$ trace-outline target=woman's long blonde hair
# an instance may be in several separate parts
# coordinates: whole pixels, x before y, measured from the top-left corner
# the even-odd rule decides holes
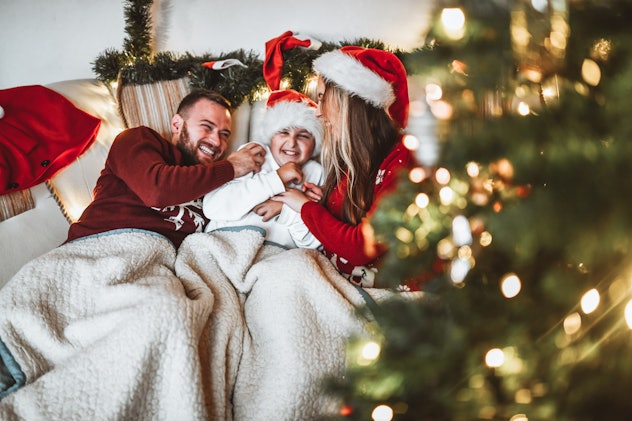
[[[326,176],[323,189],[325,200],[347,174],[348,179],[343,209],[343,220],[348,223],[358,224],[368,211],[373,201],[373,193],[378,169],[383,161],[400,139],[400,134],[398,128],[383,109],[377,108],[358,97],[350,94],[333,83],[325,81],[325,90],[321,100],[321,110],[326,126],[321,157]]]

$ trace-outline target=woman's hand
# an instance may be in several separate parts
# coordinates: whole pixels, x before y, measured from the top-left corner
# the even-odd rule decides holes
[[[302,186],[302,190],[309,199],[316,202],[320,202],[323,196],[322,188],[319,186],[312,183],[306,181]]]
[[[277,201],[285,204],[295,211],[300,213],[302,207],[304,203],[309,202],[311,199],[308,197],[301,191],[292,188],[285,192],[272,197],[271,196],[271,200]]]
[[[275,201],[269,199],[255,206],[253,210],[257,215],[261,216],[263,221],[265,222],[280,214],[282,209],[283,203]]]

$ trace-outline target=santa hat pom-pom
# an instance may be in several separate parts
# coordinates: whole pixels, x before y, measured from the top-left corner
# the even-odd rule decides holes
[[[4,117],[5,113],[4,109],[1,105],[0,107],[0,119]]]

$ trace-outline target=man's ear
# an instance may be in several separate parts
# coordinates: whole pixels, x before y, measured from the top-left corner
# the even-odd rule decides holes
[[[171,126],[171,131],[173,135],[179,135],[180,132],[182,128],[184,121],[184,120],[180,114],[176,114],[172,117]]]

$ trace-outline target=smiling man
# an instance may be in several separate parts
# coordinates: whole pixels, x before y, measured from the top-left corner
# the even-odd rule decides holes
[[[202,231],[207,221],[202,212],[202,196],[237,177],[260,170],[266,152],[260,145],[252,144],[230,154],[226,159],[222,159],[231,133],[230,103],[219,94],[206,90],[196,90],[187,95],[181,102],[171,122],[172,137],[168,141],[150,128],[142,126],[128,129],[117,136],[111,147],[107,160],[94,190],[94,200],[85,210],[79,219],[70,226],[67,242],[80,238],[113,231],[138,229],[159,234],[168,238],[177,248],[188,234]]]

